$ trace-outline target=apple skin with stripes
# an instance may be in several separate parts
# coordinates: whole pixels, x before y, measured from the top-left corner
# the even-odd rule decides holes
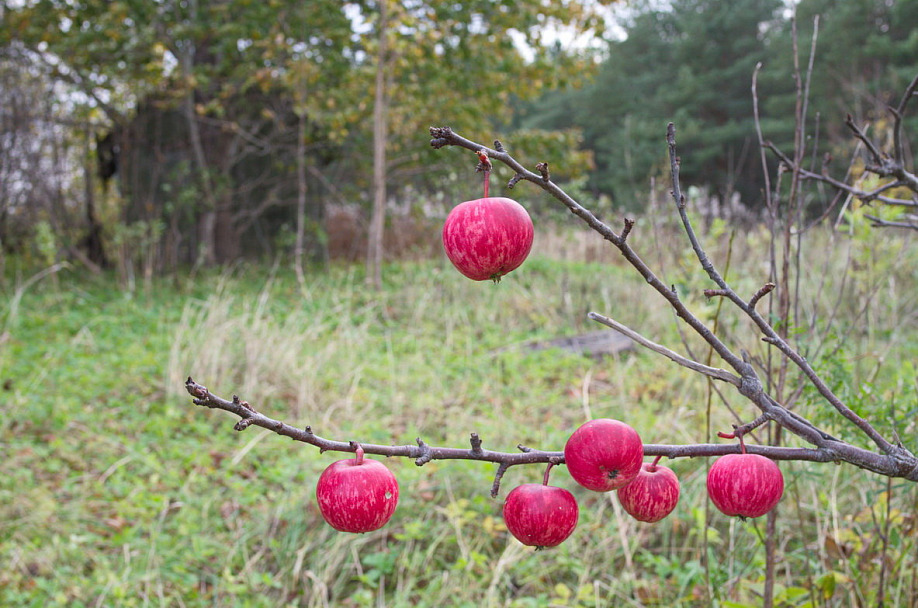
[[[442,242],[447,256],[460,273],[475,281],[491,280],[497,283],[506,274],[518,268],[525,261],[532,247],[534,236],[533,223],[526,209],[516,201],[503,197],[487,197],[459,203],[448,215],[442,231]]]
[[[643,460],[643,444],[639,435],[633,428],[623,422],[612,419],[594,419],[582,425],[570,436],[564,447],[565,463],[571,476],[582,486],[590,490],[601,492],[617,490],[629,484],[640,472]]]
[[[742,518],[755,518],[764,515],[777,505],[783,495],[784,483],[783,476],[777,464],[773,460],[758,454],[743,453],[722,455],[712,464],[707,476],[707,490],[709,498],[720,511],[729,516],[738,516]]]
[[[398,505],[399,486],[393,473],[379,461],[363,457],[363,448],[358,448],[356,457],[337,461],[329,465],[320,476],[316,488],[316,496],[321,514],[328,524],[341,532],[362,533],[379,529],[389,521]]]
[[[636,519],[643,522],[652,523],[659,521],[671,513],[675,508],[678,502],[680,494],[680,485],[677,477],[671,469],[665,466],[653,463],[645,462],[637,476],[632,482],[617,491],[617,496],[621,505],[627,513]]]
[[[533,546],[538,549],[556,546],[568,538],[576,527],[579,516],[579,509],[573,494],[562,488],[543,484],[531,483],[516,487],[507,496],[503,509],[504,520],[509,531],[524,545]]]

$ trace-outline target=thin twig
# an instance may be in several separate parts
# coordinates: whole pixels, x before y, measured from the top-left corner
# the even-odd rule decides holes
[[[904,163],[904,153],[902,139],[903,120],[907,106],[910,100],[915,94],[918,83],[918,75],[916,75],[904,92],[899,104],[893,111],[895,120],[894,125],[894,150],[895,160],[900,163]]]
[[[768,282],[759,289],[750,299],[748,305],[749,309],[755,309],[757,304],[760,299],[775,289],[776,285],[772,282]]]
[[[653,351],[666,357],[682,366],[717,380],[726,382],[738,387],[741,385],[741,378],[725,370],[708,366],[684,357],[673,351],[648,339],[624,325],[610,318],[595,312],[589,312],[587,317],[609,327],[628,337],[633,341]]]

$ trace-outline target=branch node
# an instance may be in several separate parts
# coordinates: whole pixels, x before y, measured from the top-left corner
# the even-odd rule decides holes
[[[194,397],[200,400],[207,400],[208,396],[208,390],[203,386],[197,383],[196,383],[190,375],[186,381],[186,390]],[[207,403],[200,403],[194,402],[199,405],[204,405]]]
[[[237,422],[234,426],[234,430],[239,431],[243,431],[253,424],[256,419],[249,417],[248,418],[244,418]]]
[[[527,453],[532,451],[532,449],[528,447],[518,443],[517,448],[522,452]]]
[[[505,148],[500,140],[495,139],[493,143],[494,143],[494,149],[498,152],[505,152]]]
[[[508,185],[508,189],[512,189],[516,184],[524,178],[524,175],[520,173],[517,173],[509,180]]]
[[[428,129],[432,138],[430,144],[434,149],[439,149],[452,144],[453,134],[451,127],[433,127],[433,126]]]
[[[624,218],[624,227],[621,233],[620,237],[622,242],[624,243],[631,231],[635,223],[635,220],[631,218]]]
[[[550,180],[549,167],[547,162],[540,162],[536,164],[536,168],[539,172],[542,178],[543,182],[549,182]]]
[[[426,464],[431,461],[432,457],[432,452],[429,446],[419,437],[415,439],[417,444],[421,450],[421,454],[415,461],[416,466],[422,466]]]
[[[481,444],[482,446],[482,441],[478,433],[472,432],[470,438],[471,450],[473,454],[480,454],[482,451]]]

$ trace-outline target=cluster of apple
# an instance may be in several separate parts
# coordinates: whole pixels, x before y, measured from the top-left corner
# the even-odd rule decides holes
[[[680,488],[678,478],[670,468],[658,464],[659,457],[652,462],[644,462],[643,444],[637,432],[625,423],[610,419],[597,419],[585,423],[571,435],[564,447],[565,462],[573,479],[584,488],[599,492],[617,491],[617,498],[625,511],[639,521],[653,523],[661,520],[673,511],[679,500]],[[708,496],[719,510],[728,515],[744,517],[759,517],[773,508],[783,495],[783,476],[775,463],[767,457],[744,452],[740,454],[729,454],[716,459],[709,471],[707,483]],[[513,535],[524,544],[538,547],[555,546],[564,541],[575,529],[579,513],[573,494],[564,489],[547,485],[548,471],[542,485],[526,484],[511,491],[506,500],[503,512],[506,524]]]
[[[564,447],[564,460],[573,479],[586,489],[598,492],[616,491],[619,502],[627,513],[639,521],[651,523],[661,520],[673,511],[679,500],[680,484],[672,469],[653,462],[644,462],[643,444],[638,433],[626,423],[611,419],[595,419],[584,424],[571,435]],[[316,494],[321,514],[330,525],[340,531],[360,533],[378,529],[388,522],[397,507],[399,488],[395,476],[381,462],[364,457],[364,450],[358,445],[355,458],[340,460],[328,466],[317,482]],[[707,493],[714,505],[726,515],[755,518],[765,514],[777,504],[783,493],[783,477],[777,465],[765,456],[743,452],[721,456],[712,464],[707,477]],[[507,529],[523,544],[538,547],[556,546],[568,538],[577,525],[580,510],[572,493],[560,487],[548,485],[550,463],[541,482],[520,485],[508,493],[502,510]]]
[[[564,448],[564,461],[572,478],[586,489],[598,492],[616,491],[623,509],[637,520],[650,523],[661,520],[674,510],[681,492],[676,473],[657,462],[644,462],[644,446],[637,432],[627,424],[613,419],[599,419],[586,422],[571,435]],[[478,153],[485,169],[485,197],[460,203],[448,215],[442,233],[444,248],[453,265],[469,279],[499,281],[502,276],[519,267],[530,253],[534,235],[532,220],[523,206],[509,198],[487,196],[488,156]],[[386,525],[397,507],[399,491],[395,477],[381,462],[364,458],[364,450],[358,445],[355,458],[334,462],[321,475],[316,490],[320,511],[327,522],[338,531],[368,532]],[[742,453],[723,455],[712,464],[707,479],[707,492],[714,505],[728,516],[759,517],[773,508],[783,495],[783,477],[776,463],[764,456],[746,453],[741,438]],[[507,496],[502,510],[507,529],[523,544],[538,547],[556,546],[568,538],[577,525],[579,510],[574,496],[563,488],[547,485],[552,464],[548,465],[541,484],[531,483],[515,487]]]

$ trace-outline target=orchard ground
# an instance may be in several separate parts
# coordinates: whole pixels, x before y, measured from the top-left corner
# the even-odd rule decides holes
[[[572,491],[580,505],[580,523],[569,540],[538,553],[512,539],[500,518],[502,498],[516,485],[542,480],[543,467],[514,467],[505,475],[498,500],[489,497],[495,467],[486,463],[386,461],[402,486],[398,509],[387,527],[364,535],[339,534],[322,521],[313,495],[319,472],[343,454],[324,453],[255,427],[238,434],[228,414],[194,406],[182,386],[189,374],[221,396],[237,394],[268,415],[336,439],[401,444],[416,440],[464,448],[475,431],[489,448],[513,452],[518,444],[560,450],[570,433],[588,418],[611,417],[630,423],[648,443],[699,443],[756,416],[753,407],[725,387],[719,387],[739,421],[703,378],[642,349],[599,360],[559,350],[526,350],[518,345],[600,329],[585,318],[588,310],[610,315],[658,342],[706,361],[702,343],[683,342],[671,311],[597,236],[568,230],[547,239],[543,229],[526,263],[497,284],[468,281],[442,257],[387,265],[382,292],[367,290],[360,266],[334,266],[310,272],[303,292],[287,266],[241,266],[227,272],[157,279],[125,290],[114,276],[84,277],[66,270],[19,291],[29,274],[10,260],[0,308],[0,373],[4,420],[0,453],[0,606],[50,606],[756,606],[763,582],[765,521],[726,518],[709,504],[705,492],[706,460],[662,460],[681,478],[682,496],[673,514],[655,525],[631,520],[611,494],[591,493],[575,484],[562,465],[554,470],[551,483]],[[858,227],[846,233],[812,230],[805,238],[795,341],[850,406],[917,449],[918,247],[912,236]],[[787,488],[779,508],[777,606],[873,606],[881,589],[888,606],[918,606],[918,493],[914,484],[872,475],[847,465],[782,463]],[[640,253],[728,341],[767,361],[767,348],[735,312],[700,293],[709,285],[672,227],[641,219],[629,239]],[[732,234],[718,224],[704,237],[711,255],[740,293],[753,294],[768,278],[768,236],[760,230]],[[804,390],[797,409],[843,438],[863,444],[852,428],[839,423],[810,390]]]

